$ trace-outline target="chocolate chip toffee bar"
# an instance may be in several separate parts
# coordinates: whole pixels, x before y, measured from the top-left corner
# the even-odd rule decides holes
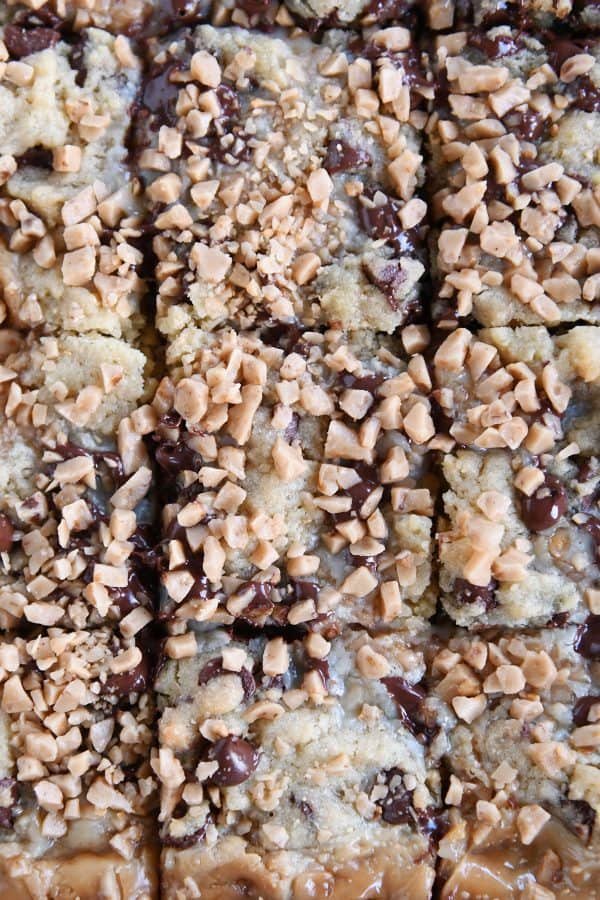
[[[24,900],[600,900],[600,4],[567,0],[285,0],[0,0],[0,897]]]

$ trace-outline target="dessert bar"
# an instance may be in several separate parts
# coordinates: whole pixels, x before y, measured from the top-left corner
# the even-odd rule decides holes
[[[315,627],[336,622],[401,625],[407,615],[430,616],[436,607],[431,579],[431,529],[435,488],[425,452],[434,430],[427,393],[430,378],[421,352],[427,341],[426,329],[408,325],[403,334],[404,344],[366,332],[302,331],[295,327],[270,327],[254,333],[186,331],[169,349],[180,353],[181,363],[160,385],[152,407],[159,422],[155,432],[157,463],[168,491],[162,517],[164,551],[162,613],[178,629],[186,619],[228,624],[238,619],[256,625],[309,623]]]
[[[426,628],[407,637],[399,634],[370,637],[359,630],[328,639],[314,633],[294,640],[286,637],[235,639],[220,631],[195,637],[192,633],[167,639],[166,653],[174,657],[165,664],[156,683],[160,713],[157,775],[161,782],[162,860],[163,888],[167,895],[232,900],[243,890],[253,897],[281,898],[395,896],[416,900],[429,898],[434,878],[435,837],[438,825],[440,781],[428,744],[435,732],[435,704],[430,706],[420,682],[425,670],[423,652],[429,633]]]
[[[339,31],[328,32],[320,44],[290,29],[278,36],[229,27],[218,29],[205,25],[184,36],[174,36],[154,47],[152,66],[146,75],[136,131],[136,165],[144,181],[153,229],[159,287],[157,326],[170,342],[190,323],[209,329],[228,323],[243,329],[268,318],[287,321],[295,317],[307,324],[331,324],[389,332],[418,315],[421,305],[426,205],[418,190],[423,180],[421,141],[426,118],[426,102],[434,93],[424,57],[414,44],[409,30],[399,27],[383,28],[362,38]]]

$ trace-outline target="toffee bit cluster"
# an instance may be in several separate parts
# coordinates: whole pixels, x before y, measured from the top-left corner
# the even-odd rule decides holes
[[[597,39],[573,42],[559,38],[545,46],[539,39],[500,27],[487,35],[462,33],[438,39],[439,78],[444,80],[443,109],[430,124],[435,157],[444,176],[433,199],[433,213],[441,223],[438,243],[439,293],[437,316],[442,327],[455,328],[456,319],[473,315],[485,325],[504,325],[512,322],[556,324],[577,319],[595,321],[595,303],[598,298],[600,254],[595,235],[600,219],[600,199],[595,178],[598,162],[594,136],[600,110],[600,72]]]
[[[435,433],[426,393],[431,381],[421,352],[428,338],[423,328],[409,326],[404,333],[404,344],[412,353],[406,363],[382,342],[371,350],[368,334],[348,342],[344,332],[301,332],[289,353],[266,342],[258,333],[215,332],[197,336],[198,350],[187,353],[173,376],[162,381],[152,406],[158,422],[156,459],[172,483],[173,502],[165,506],[163,517],[166,557],[162,583],[166,593],[165,612],[177,629],[188,620],[230,622],[239,618],[258,624],[269,620],[292,625],[338,620],[392,621],[427,600],[430,522],[434,507],[430,489],[419,486],[424,464],[422,449]]]
[[[158,326],[172,339],[189,320],[211,327],[229,318],[243,328],[264,314],[278,318],[299,317],[390,331],[404,322],[419,304],[419,280],[423,272],[421,242],[426,203],[414,193],[424,177],[418,135],[426,122],[426,103],[434,92],[425,70],[426,58],[414,47],[409,30],[396,26],[376,31],[365,41],[340,38],[319,46],[300,36],[283,40],[242,31],[202,26],[195,33],[192,53],[181,39],[159,44],[141,102],[138,167],[150,181],[146,194],[153,208],[159,285]]]

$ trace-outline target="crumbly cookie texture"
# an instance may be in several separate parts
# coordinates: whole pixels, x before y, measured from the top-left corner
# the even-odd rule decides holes
[[[142,639],[120,638],[111,630],[69,631],[50,629],[28,639],[7,633],[0,642],[0,816],[3,822],[0,843],[0,884],[8,897],[61,896],[70,877],[79,897],[149,897],[156,888],[152,862],[153,850],[146,817],[154,805],[155,782],[149,763],[154,713],[150,684],[150,670]]]
[[[442,469],[449,490],[443,495],[443,517],[438,526],[440,582],[445,607],[455,621],[465,626],[547,624],[557,615],[581,619],[592,604],[598,577],[598,519],[597,486],[600,475],[597,457],[600,330],[594,326],[575,327],[563,335],[551,336],[545,328],[524,326],[516,329],[500,328],[486,329],[475,334],[459,328],[443,341],[433,357],[434,389],[432,397],[434,419],[449,441],[459,446],[443,457]]]
[[[430,633],[425,628],[411,637],[350,633],[327,640],[314,634],[289,642],[281,637],[235,641],[222,632],[168,638],[165,650],[172,658],[163,668],[156,683],[160,703],[159,750],[153,765],[162,786],[163,887],[169,894],[234,899],[243,883],[251,895],[278,898],[321,896],[344,898],[368,892],[373,897],[390,897],[400,892],[409,900],[429,897],[433,880],[433,840],[440,791],[439,774],[428,762],[426,735],[435,731],[435,721],[420,682],[425,669],[422,648]]]
[[[600,616],[592,616],[583,626],[488,635],[456,634],[436,654],[430,667],[430,690],[441,702],[439,714],[444,723],[440,740],[447,740],[444,755],[450,774],[444,798],[449,811],[449,826],[438,847],[444,883],[440,897],[505,897],[558,898],[595,897],[600,873],[598,859],[598,814],[600,810],[599,728],[600,700],[597,666]]]
[[[143,260],[138,244],[141,215],[137,186],[126,160],[130,112],[140,85],[140,64],[126,38],[112,36],[95,28],[83,31],[76,44],[68,44],[57,31],[43,27],[27,29],[11,24],[0,30],[0,55],[3,72],[0,84],[0,219],[3,233],[0,242],[0,316],[20,328],[39,327],[77,331],[95,331],[132,339],[141,328],[140,305],[145,290],[137,271]]]
[[[312,332],[291,325],[238,335],[235,331],[201,332],[189,329],[175,345],[182,361],[160,385],[154,401],[156,458],[172,502],[164,507],[163,611],[173,628],[181,628],[186,620],[307,625],[316,628],[336,622],[400,625],[408,615],[430,616],[436,603],[431,582],[431,525],[435,484],[427,470],[425,449],[434,432],[427,395],[428,373],[421,352],[427,341],[426,329],[410,325],[404,332],[404,347],[370,333]]]
[[[408,320],[420,307],[425,204],[418,191],[423,179],[421,138],[426,119],[424,104],[434,94],[423,56],[414,45],[410,31],[401,27],[383,28],[364,39],[339,31],[328,32],[321,45],[289,29],[277,36],[228,27],[199,26],[189,38],[160,43],[153,51],[153,64],[145,79],[137,132],[137,165],[148,185],[146,192],[157,234],[153,245],[158,257],[158,327],[171,341],[190,323],[209,329],[228,321],[243,329],[264,316],[390,332]]]
[[[85,627],[107,620],[119,621],[130,637],[153,620],[152,582],[147,565],[154,538],[150,526],[153,519],[151,465],[144,443],[144,435],[154,426],[142,399],[153,384],[144,354],[119,341],[99,336],[23,337],[3,332],[6,353],[0,364],[0,446],[3,461],[0,471],[0,627],[5,630],[22,625]]]
[[[443,327],[454,328],[457,320],[470,315],[485,326],[541,323],[551,325],[578,320],[596,322],[599,318],[598,290],[600,271],[597,131],[600,124],[600,46],[597,39],[543,41],[503,26],[487,32],[473,30],[438,39],[438,113],[431,125],[432,151],[431,175],[438,187],[432,206],[438,225],[435,258],[439,286],[434,312]]]
[[[401,24],[409,21],[417,6],[417,0],[360,0],[285,0],[285,4],[290,11],[309,23],[313,20],[318,24],[330,27],[342,26],[352,24],[359,24],[363,26],[378,25],[392,19],[396,22]]]

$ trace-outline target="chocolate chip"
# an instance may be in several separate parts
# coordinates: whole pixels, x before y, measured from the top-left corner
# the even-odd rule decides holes
[[[380,679],[394,700],[397,708],[398,716],[403,724],[414,734],[428,734],[430,730],[424,721],[424,702],[426,695],[424,690],[418,685],[412,685],[399,676],[391,676]]]
[[[328,682],[330,675],[329,663],[326,660],[309,657],[306,662],[306,667],[308,671],[316,671],[319,675],[323,685],[326,689],[328,686]]]
[[[9,551],[12,545],[14,529],[12,524],[6,515],[0,514],[0,553]]]
[[[53,46],[58,42],[60,36],[55,30],[42,27],[24,28],[13,25],[7,25],[4,30],[3,39],[10,56],[16,59],[20,59]]]
[[[468,44],[476,49],[480,50],[487,59],[497,59],[514,55],[525,48],[525,44],[519,35],[503,34],[498,34],[494,36],[484,32],[475,30],[470,32],[468,38]]]
[[[373,284],[383,293],[392,309],[396,311],[401,308],[403,286],[407,279],[407,275],[402,266],[401,262],[383,259],[374,259],[365,265],[364,269],[369,281]]]
[[[52,151],[39,145],[29,149],[15,159],[18,167],[29,166],[49,170],[53,170],[53,156]]]
[[[222,665],[222,657],[218,657],[209,661],[202,669],[198,677],[198,684],[202,685],[215,678],[227,675],[237,675],[240,677],[244,694],[244,700],[249,700],[256,690],[256,683],[252,674],[248,669],[244,667],[238,672],[234,672],[224,669]]]
[[[547,52],[550,64],[558,75],[563,64],[571,57],[586,52],[588,48],[587,42],[583,41],[572,41],[563,38],[554,40],[548,47]]]
[[[325,159],[323,165],[329,174],[335,174],[345,172],[355,172],[363,168],[370,166],[372,162],[371,156],[365,151],[359,148],[355,148],[346,142],[340,139],[334,139],[329,142]]]
[[[197,471],[202,464],[202,457],[190,448],[182,440],[173,444],[165,442],[159,445],[156,450],[155,457],[157,462],[169,475],[173,476],[177,475],[183,471]]]
[[[181,84],[172,81],[172,75],[183,68],[180,62],[171,62],[164,67],[156,66],[151,69],[149,75],[144,82],[141,99],[142,108],[153,117],[150,127],[154,131],[158,131],[161,126],[173,126],[177,124],[176,104]]]
[[[259,756],[251,743],[237,736],[231,735],[219,740],[209,748],[208,759],[218,761],[219,769],[214,773],[211,780],[215,784],[222,787],[236,786],[247,780],[257,768]]]
[[[539,141],[542,137],[549,122],[543,115],[528,108],[520,111],[511,111],[508,115],[504,117],[503,122],[508,128],[520,141],[535,142]]]
[[[363,197],[370,201],[377,197],[377,204],[370,202],[366,203],[359,197],[357,201],[359,222],[366,234],[374,240],[383,240],[390,244],[398,253],[405,255],[417,255],[417,240],[414,230],[406,231],[402,228],[399,217],[402,204],[380,191],[369,190],[364,193]],[[383,202],[379,202],[383,196]]]
[[[121,616],[125,616],[135,608],[141,605],[152,610],[153,599],[142,583],[138,575],[135,571],[131,570],[128,575],[128,583],[126,587],[122,588],[118,588],[112,587],[108,589],[111,600],[119,609]]]
[[[150,668],[147,658],[143,657],[140,663],[134,668],[126,672],[110,675],[107,679],[104,686],[104,691],[108,693],[112,693],[123,696],[133,692],[142,692],[146,690],[149,685],[150,679]]]
[[[587,695],[579,698],[576,702],[573,709],[573,721],[575,725],[579,727],[587,724],[589,720],[589,714],[592,707],[597,704],[600,704],[600,695]]]
[[[376,374],[370,374],[357,377],[348,372],[344,372],[339,379],[342,388],[347,389],[360,390],[365,391],[375,396],[379,387],[384,382],[384,376]]]
[[[456,603],[460,605],[465,605],[477,603],[483,604],[486,610],[493,609],[497,604],[495,593],[499,583],[493,579],[487,586],[480,586],[474,585],[462,578],[457,578],[454,582],[452,590]]]
[[[571,107],[577,109],[590,113],[596,113],[600,112],[600,91],[588,75],[583,75],[578,78],[572,83],[573,87],[569,94],[571,101]]]
[[[590,615],[586,620],[577,630],[574,643],[574,650],[587,659],[592,660],[600,660],[600,615]]]
[[[560,481],[554,476],[546,475],[544,482],[530,497],[524,497],[521,501],[521,517],[524,523],[530,531],[537,533],[547,530],[557,523],[567,512],[568,504],[566,493]]]
[[[87,77],[87,68],[85,64],[85,54],[86,42],[83,36],[73,45],[69,53],[69,63],[72,69],[76,72],[75,81],[79,87],[83,87]]]
[[[164,846],[179,849],[186,849],[195,845],[204,839],[208,825],[211,820],[209,816],[206,821],[200,828],[189,834],[175,837],[169,834],[168,832],[162,835],[161,842]]]

